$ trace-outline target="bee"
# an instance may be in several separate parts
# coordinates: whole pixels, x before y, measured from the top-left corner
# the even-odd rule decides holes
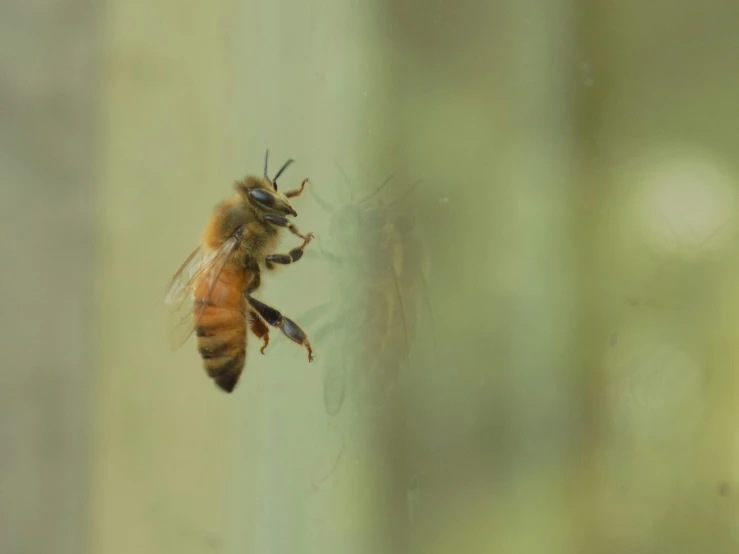
[[[216,206],[204,230],[200,246],[193,251],[174,275],[169,285],[165,300],[168,312],[168,330],[170,345],[173,349],[179,348],[195,331],[197,346],[207,373],[224,392],[231,393],[235,387],[245,365],[247,334],[247,326],[262,343],[260,350],[262,354],[269,343],[269,326],[277,328],[292,341],[306,348],[309,362],[313,361],[313,351],[307,336],[298,324],[275,309],[254,298],[253,294],[260,286],[262,269],[273,270],[276,264],[291,264],[301,259],[305,248],[313,238],[313,233],[302,234],[287,216],[298,216],[288,200],[302,194],[308,179],[304,179],[299,188],[282,193],[278,192],[277,180],[294,160],[289,159],[270,180],[267,169],[269,153],[268,149],[265,155],[264,177],[248,176],[234,184],[235,195]],[[287,253],[274,253],[284,227],[304,242]]]
[[[380,196],[393,179],[391,175],[374,192],[359,200],[352,200],[337,208],[311,189],[311,195],[331,216],[328,235],[335,240],[327,249],[309,253],[307,257],[319,257],[334,266],[334,288],[341,301],[315,307],[305,314],[307,320],[325,320],[313,336],[317,344],[326,341],[332,344],[325,362],[323,387],[325,410],[330,415],[336,415],[341,410],[347,388],[355,401],[374,406],[395,386],[395,381],[409,361],[413,342],[428,300],[425,284],[428,271],[428,261],[422,238],[416,231],[412,208],[406,200],[419,183],[415,183],[400,198],[382,203]],[[430,310],[428,314],[433,327]],[[339,168],[348,182],[346,174]]]

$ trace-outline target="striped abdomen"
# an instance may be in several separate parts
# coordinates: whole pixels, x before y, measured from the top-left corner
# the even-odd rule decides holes
[[[243,293],[249,275],[242,270],[234,270],[227,266],[223,270],[195,330],[197,346],[203,359],[205,368],[208,374],[220,388],[227,392],[233,392],[245,364],[246,344],[246,303]],[[207,277],[202,279],[195,288],[195,298],[196,310],[205,303],[208,291]]]

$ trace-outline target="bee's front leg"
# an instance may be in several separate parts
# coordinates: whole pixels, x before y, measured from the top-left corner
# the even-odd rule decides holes
[[[306,240],[308,236],[312,237],[312,233],[305,235],[301,234],[295,225],[286,218],[284,217],[270,214],[265,216],[264,215],[264,219],[275,226],[287,228],[290,232],[299,237]]]
[[[285,192],[285,196],[289,198],[300,196],[304,190],[305,184],[309,182],[309,178],[305,178],[302,182],[299,188]]]
[[[271,254],[266,257],[265,264],[268,269],[272,269],[274,264],[280,264],[284,265],[296,262],[302,258],[304,249],[310,242],[313,237],[313,233],[308,233],[305,237],[303,243],[299,246],[290,250],[288,254]]]

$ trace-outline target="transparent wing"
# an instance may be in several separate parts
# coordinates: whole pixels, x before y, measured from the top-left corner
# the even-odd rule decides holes
[[[207,307],[208,302],[223,269],[237,248],[240,241],[238,237],[234,236],[227,240],[218,250],[212,251],[199,247],[193,251],[174,275],[169,285],[165,298],[165,303],[167,307],[167,331],[169,344],[172,349],[177,349],[190,337]],[[194,293],[196,287],[203,279],[207,280],[205,284],[207,292],[204,303],[195,304]]]

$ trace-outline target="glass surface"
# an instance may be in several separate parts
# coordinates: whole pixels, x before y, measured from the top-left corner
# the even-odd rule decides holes
[[[6,362],[0,371],[0,553],[102,554],[391,553],[503,552],[508,554],[736,552],[738,547],[736,435],[739,290],[737,188],[739,13],[731,3],[550,1],[204,2],[89,0],[10,2],[0,5],[1,76],[0,117],[3,242],[1,339]],[[300,261],[263,274],[256,296],[304,328],[317,358],[273,328],[263,356],[257,336],[248,335],[246,367],[233,394],[224,393],[208,378],[193,338],[175,351],[168,349],[164,297],[169,280],[197,244],[214,209],[246,175],[262,175],[265,150],[269,148],[271,176],[288,157],[296,160],[279,179],[282,192],[310,179],[302,196],[291,199],[300,233],[316,233]],[[303,241],[285,229],[277,252],[286,253]]]

